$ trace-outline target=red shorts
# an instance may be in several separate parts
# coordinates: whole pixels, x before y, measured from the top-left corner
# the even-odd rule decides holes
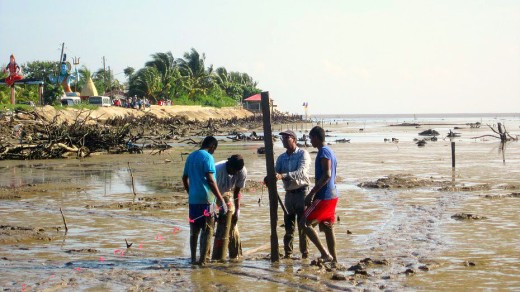
[[[328,200],[322,200],[318,199],[314,200],[312,204],[305,210],[304,215],[307,221],[314,221],[319,223],[323,222],[327,222],[331,224],[335,222],[336,218],[335,213],[336,206],[339,198],[336,198]]]

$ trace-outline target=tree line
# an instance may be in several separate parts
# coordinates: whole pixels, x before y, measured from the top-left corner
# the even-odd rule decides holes
[[[253,78],[246,73],[229,71],[224,67],[213,68],[213,65],[205,66],[206,59],[205,54],[200,54],[193,48],[188,52],[184,53],[182,57],[175,58],[171,52],[159,52],[151,55],[151,60],[147,61],[143,68],[136,70],[131,67],[125,68],[123,72],[128,79],[124,84],[114,77],[113,72],[102,68],[93,72],[83,65],[78,71],[78,83],[71,85],[72,91],[80,92],[90,78],[93,81],[99,94],[109,94],[116,92],[126,92],[125,96],[135,96],[147,98],[153,103],[162,100],[170,100],[175,104],[195,104],[211,106],[233,106],[252,95],[261,92]],[[48,78],[48,74],[58,74],[60,62],[46,61],[33,61],[21,65],[24,78],[35,78],[44,80],[44,100],[46,104],[56,103],[56,96],[62,96],[63,92],[60,84],[51,84]],[[36,102],[38,97],[37,86],[21,85],[16,85],[16,98],[20,101],[32,101]],[[0,103],[8,103],[10,99],[10,90],[3,85],[0,89]],[[3,74],[1,78],[5,78],[8,74]]]

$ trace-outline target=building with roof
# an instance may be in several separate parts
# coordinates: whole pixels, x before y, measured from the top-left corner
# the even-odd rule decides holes
[[[243,100],[243,104],[244,108],[252,112],[261,112],[261,94],[259,93],[254,95],[253,95]],[[271,112],[275,106],[276,107],[272,98],[270,98],[270,102]]]

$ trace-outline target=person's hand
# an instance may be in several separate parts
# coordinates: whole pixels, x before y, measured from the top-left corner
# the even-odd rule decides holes
[[[305,198],[305,206],[307,207],[311,205],[314,199],[315,194],[311,193],[309,193]]]
[[[221,206],[223,213],[223,214],[227,214],[228,210],[228,207],[226,202],[224,201],[226,200],[222,200],[222,204]]]
[[[236,209],[238,210],[235,210],[235,212],[232,217],[232,222],[236,223],[238,221],[240,213],[240,209]]]

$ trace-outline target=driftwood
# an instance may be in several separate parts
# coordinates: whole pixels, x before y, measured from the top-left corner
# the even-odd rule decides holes
[[[494,126],[486,125],[497,135],[493,135],[489,134],[471,138],[473,139],[477,139],[485,137],[491,137],[495,138],[500,139],[500,141],[504,143],[508,141],[518,141],[518,136],[516,137],[511,136],[507,130],[506,129],[505,125],[502,125],[502,123],[497,123],[497,129],[494,128]]]
[[[497,135],[490,135],[492,134],[483,135],[478,137],[474,137],[471,139],[476,139],[486,137],[491,137],[499,139],[500,141],[499,153],[503,154],[502,155],[502,159],[504,164],[506,163],[506,159],[505,155],[507,142],[512,141],[518,141],[518,136],[514,137],[511,135],[509,133],[506,129],[505,125],[502,125],[502,123],[497,123],[497,129],[489,125],[486,125]]]
[[[428,130],[423,131],[418,134],[418,135],[423,136],[438,136],[441,134],[437,131],[432,129],[428,129]]]
[[[50,120],[36,110],[30,112],[20,111],[8,112],[9,118],[0,119],[0,160],[13,159],[17,160],[38,159],[48,159],[70,157],[86,157],[95,152],[105,152],[113,154],[126,153],[142,153],[144,148],[158,150],[152,154],[162,153],[165,149],[170,149],[169,140],[181,140],[177,143],[200,144],[189,137],[223,134],[223,129],[236,128],[259,128],[262,122],[262,116],[257,116],[240,119],[236,118],[228,119],[214,119],[204,122],[189,120],[183,117],[174,117],[160,118],[151,114],[146,114],[141,117],[128,116],[124,117],[114,117],[102,121],[98,118],[92,118],[92,111],[86,110],[81,110],[76,113],[74,118],[67,122],[62,122],[61,113],[57,114]],[[278,115],[273,118],[280,123],[287,123],[301,120],[301,116]],[[0,117],[4,113],[0,110]],[[255,139],[262,140],[260,136]]]

